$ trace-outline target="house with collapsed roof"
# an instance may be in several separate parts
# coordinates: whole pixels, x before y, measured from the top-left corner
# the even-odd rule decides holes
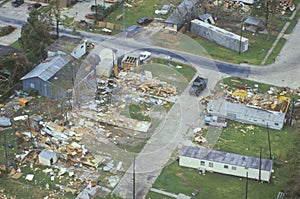
[[[177,9],[173,11],[173,12],[164,22],[164,28],[167,30],[176,32],[180,30],[184,25],[185,23],[189,23],[190,22],[193,15],[197,16],[196,15],[197,8],[199,4],[199,1],[197,0],[184,0],[177,8]]]
[[[74,80],[77,71],[79,67],[80,63],[79,59],[86,54],[86,41],[78,38],[74,38],[62,36],[46,49],[47,53],[47,58],[39,64],[31,71],[21,78],[23,85],[23,90],[28,90],[32,89],[37,90],[40,95],[52,98],[58,98],[66,95],[66,91],[68,88],[72,88],[72,83]]]
[[[267,110],[258,108],[259,107],[253,107],[242,104],[235,103],[229,102],[225,100],[210,100],[207,106],[207,110],[208,114],[224,117],[227,119],[234,120],[234,121],[243,122],[260,126],[267,127],[278,130],[282,129],[284,125],[286,120],[285,117],[285,112]]]
[[[214,150],[203,147],[187,146],[183,146],[180,151],[179,158],[179,165],[185,167],[197,169],[203,172],[207,171],[219,173],[229,175],[240,177],[247,177],[251,179],[254,179],[269,182],[272,172],[272,160],[258,158],[254,157]]]

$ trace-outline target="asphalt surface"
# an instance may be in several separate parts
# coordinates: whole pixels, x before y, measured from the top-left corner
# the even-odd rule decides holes
[[[81,32],[82,36],[91,40],[109,47],[113,46],[118,49],[117,53],[122,54],[136,50],[148,50],[159,57],[171,57],[173,60],[190,63],[197,68],[202,75],[209,78],[209,89],[203,94],[209,94],[209,90],[213,88],[216,82],[224,76],[237,76],[280,86],[288,86],[292,88],[299,88],[300,84],[299,76],[300,72],[299,62],[300,60],[298,46],[300,46],[300,23],[298,23],[295,28],[292,34],[283,36],[288,39],[279,55],[276,59],[274,64],[267,66],[260,66],[238,65],[216,61],[187,53],[166,49],[154,47],[125,38],[113,39],[107,36],[97,35],[90,33]],[[186,138],[190,135],[191,127],[196,127],[200,123],[194,118],[199,118],[201,110],[196,99],[188,96],[188,89],[180,96],[178,101],[168,113],[162,125],[149,140],[141,153],[136,156],[136,190],[137,198],[143,198],[160,173],[162,169],[168,162],[176,148],[186,142]],[[20,7],[12,9],[10,4],[6,4],[0,8],[0,18],[1,24],[14,24],[20,27],[24,22],[24,16],[27,16],[27,8],[28,2]],[[113,192],[118,195],[124,198],[131,198],[132,194],[132,172],[133,168],[132,164]],[[67,11],[69,15],[73,15],[77,19],[81,19],[88,10],[93,2],[81,2],[81,6],[71,11]],[[0,38],[0,43],[7,45],[15,41],[20,32],[20,29],[11,35],[6,37]],[[79,11],[84,3],[84,10],[79,13],[76,9]],[[70,30],[64,31],[64,33],[69,34]]]

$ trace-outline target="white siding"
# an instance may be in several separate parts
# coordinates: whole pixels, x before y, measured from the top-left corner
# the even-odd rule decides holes
[[[201,159],[187,157],[183,156],[179,156],[179,165],[182,166],[197,169],[203,169],[209,171],[211,171],[224,174],[231,175],[239,177],[246,177],[248,171],[248,178],[255,179],[259,180],[259,169],[247,168],[235,165],[226,164],[217,162],[209,161]],[[261,170],[261,180],[264,181],[269,181],[271,174],[271,172],[263,170]],[[213,163],[213,167],[209,167],[209,163]],[[201,165],[201,161],[202,161],[206,164],[205,165]],[[225,164],[229,168],[224,168]],[[235,166],[236,170],[231,169]]]

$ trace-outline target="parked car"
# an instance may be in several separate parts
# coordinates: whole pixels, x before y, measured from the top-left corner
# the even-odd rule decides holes
[[[91,13],[93,14],[87,14],[86,13],[85,18],[90,19],[94,19],[95,18],[95,14]]]
[[[41,5],[40,3],[33,3],[28,6],[28,10],[36,9],[42,6]]]
[[[192,95],[196,96],[198,97],[203,90],[207,87],[207,79],[203,78],[199,76],[197,76],[195,80],[194,80],[192,85],[189,91],[189,94]]]
[[[14,1],[10,4],[14,7],[18,7],[24,3],[24,0],[16,0]]]
[[[145,17],[141,18],[136,22],[141,25],[145,25],[150,23],[154,20],[151,18],[150,18]]]
[[[91,9],[92,12],[95,12],[97,7],[98,11],[103,10],[107,9],[106,8],[106,7],[102,5],[97,5],[99,6],[95,5],[91,5],[90,9]]]
[[[142,62],[149,58],[151,56],[151,52],[147,51],[144,51],[140,53],[140,61]]]
[[[169,10],[170,12],[171,6],[167,5],[165,5],[160,9],[162,10],[155,10],[155,14],[164,15],[168,14]]]

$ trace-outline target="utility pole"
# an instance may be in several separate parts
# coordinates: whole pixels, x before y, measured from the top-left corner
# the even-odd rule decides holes
[[[122,28],[124,34],[126,29],[125,22],[125,13],[126,15],[125,5],[126,1],[124,0],[122,0],[123,7],[123,11],[122,9],[123,13],[122,16],[123,14],[122,19]]]
[[[98,9],[97,0],[95,0],[95,25],[97,23],[98,13]]]
[[[135,156],[134,154],[133,167],[133,197],[131,198],[135,199],[135,194],[136,196],[135,191]]]
[[[269,131],[268,122],[267,124],[267,130],[268,140],[269,154],[269,158],[272,159],[271,150],[270,138]]]
[[[248,197],[248,172],[246,172],[246,194],[245,198],[247,199]]]
[[[262,156],[262,147],[260,147],[260,151],[259,162],[259,182],[261,182],[261,170]]]
[[[241,24],[240,35],[239,48],[239,56],[241,54],[242,48],[242,39],[243,35],[242,37],[243,33],[243,26],[244,18],[242,18]]]
[[[8,160],[7,147],[6,132],[6,130],[4,130],[4,145],[5,159],[5,170],[7,174],[8,172]]]

